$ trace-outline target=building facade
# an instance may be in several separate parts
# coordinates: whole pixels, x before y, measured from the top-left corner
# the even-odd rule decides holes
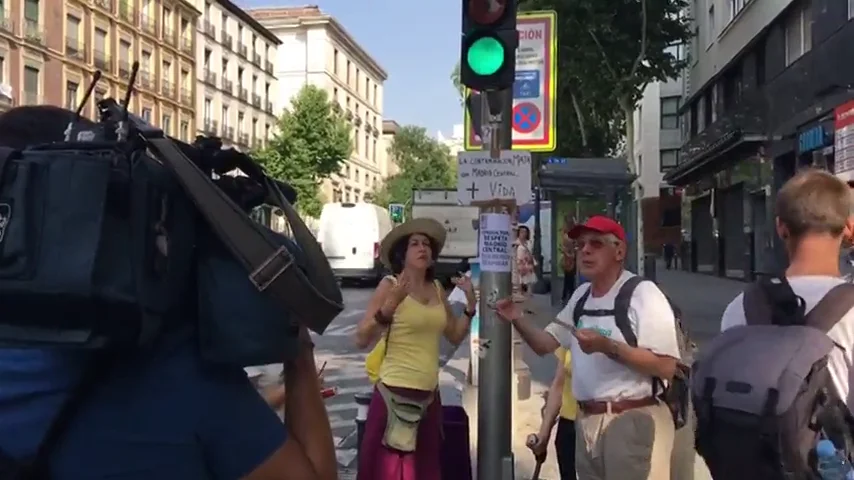
[[[660,253],[664,244],[678,245],[681,237],[681,190],[668,185],[663,179],[664,174],[677,166],[682,142],[681,135],[679,109],[683,92],[682,78],[663,82],[653,82],[647,86],[634,114],[635,119],[634,152],[642,194],[641,207],[643,223],[644,248],[646,252]]]
[[[381,173],[384,179],[395,175],[399,172],[399,168],[394,159],[390,153],[390,149],[395,137],[400,129],[400,125],[395,120],[383,120],[382,125],[382,132],[381,136],[380,147],[384,155],[385,160],[381,166]]]
[[[672,184],[686,186],[683,216],[690,232],[691,252],[689,262],[692,269],[724,276],[749,279],[785,267],[785,254],[774,232],[772,207],[776,190],[801,167],[816,166],[851,179],[854,156],[847,138],[846,113],[853,109],[854,66],[843,60],[851,55],[854,44],[854,0],[796,0],[771,2],[755,0],[694,0],[692,10],[697,36],[692,47],[692,63],[686,77],[686,92],[681,111],[684,142],[679,166],[665,177]]]
[[[0,21],[0,108],[6,109],[21,105],[54,104],[75,110],[81,101],[96,69],[103,74],[83,110],[84,115],[95,118],[95,101],[110,96],[121,100],[126,95],[132,64],[137,60],[140,64],[130,108],[171,135],[190,140],[195,129],[194,80],[192,75],[195,65],[193,27],[200,13],[193,5],[181,0],[96,0],[90,1],[24,0],[11,3],[2,10],[3,17]]]
[[[203,14],[197,25],[197,65],[195,73],[199,90],[196,100],[196,110],[201,113],[197,128],[197,133],[221,137],[225,145],[244,150],[263,147],[275,128],[277,112],[274,108],[274,95],[276,91],[276,79],[274,75],[274,63],[280,40],[248,14],[229,0],[195,0]]]
[[[309,83],[327,91],[331,99],[338,103],[352,125],[353,152],[338,175],[326,181],[321,189],[326,201],[365,201],[370,199],[370,193],[380,186],[388,171],[386,150],[382,147],[383,84],[388,74],[350,35],[337,20],[313,6],[254,9],[248,12],[280,40],[275,64],[278,87],[275,95],[274,108],[277,113],[290,107],[290,99]]]

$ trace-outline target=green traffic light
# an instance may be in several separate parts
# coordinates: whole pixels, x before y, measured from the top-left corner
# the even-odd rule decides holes
[[[470,46],[467,52],[466,59],[470,69],[475,73],[479,75],[486,76],[492,75],[499,71],[504,64],[505,54],[505,49],[501,42],[492,37],[483,37],[473,42]]]

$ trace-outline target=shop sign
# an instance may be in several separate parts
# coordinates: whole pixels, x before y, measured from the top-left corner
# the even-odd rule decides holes
[[[804,153],[819,149],[829,145],[830,141],[830,135],[821,124],[800,133],[798,139],[798,153]]]

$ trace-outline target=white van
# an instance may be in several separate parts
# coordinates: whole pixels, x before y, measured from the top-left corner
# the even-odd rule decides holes
[[[380,241],[392,230],[392,222],[386,209],[370,203],[330,203],[323,206],[319,222],[318,239],[336,277],[341,279],[377,282],[383,277],[384,270],[379,257]]]

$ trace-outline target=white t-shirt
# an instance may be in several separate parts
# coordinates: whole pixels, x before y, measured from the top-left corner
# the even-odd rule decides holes
[[[581,351],[577,341],[570,331],[559,322],[569,325],[573,323],[573,313],[576,303],[588,288],[589,284],[576,289],[565,307],[557,316],[558,322],[551,323],[546,329],[564,348],[570,349],[573,361],[572,389],[578,401],[611,401],[646,398],[652,395],[652,382],[650,376],[635,371],[601,353],[587,354]],[[638,347],[648,349],[657,354],[680,358],[674,314],[665,296],[653,282],[645,281],[637,285],[632,295],[628,315],[633,330],[638,340]],[[577,328],[591,328],[616,341],[626,342],[617,326],[613,316],[594,316],[582,315]],[[635,274],[625,270],[609,292],[601,297],[589,296],[584,306],[585,310],[613,310],[616,297],[622,285]]]
[[[849,384],[852,373],[852,350],[854,350],[854,310],[850,310],[829,332],[828,336],[844,349],[836,348],[830,353],[828,361],[828,368],[833,381],[841,398],[846,400],[850,410],[854,411],[854,398],[849,391]],[[825,295],[835,286],[844,282],[841,278],[826,276],[799,276],[788,278],[789,283],[793,291],[805,301],[807,313],[812,310]],[[721,332],[733,327],[746,324],[746,320],[743,307],[743,294],[740,294],[728,305],[723,314],[721,322]]]

